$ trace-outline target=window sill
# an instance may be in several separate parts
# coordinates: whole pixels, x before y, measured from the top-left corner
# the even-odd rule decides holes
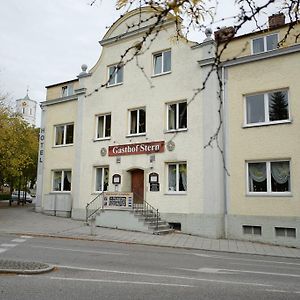
[[[107,137],[103,138],[97,138],[93,139],[93,143],[94,142],[104,141],[111,140],[111,137]]]
[[[73,144],[69,144],[57,145],[52,146],[52,148],[60,148],[73,146],[75,144],[71,143]]]
[[[51,191],[50,194],[69,194],[72,192],[70,191]]]
[[[118,86],[123,85],[123,82],[119,83],[113,84],[108,84],[107,83],[106,88],[114,87]]]
[[[259,123],[245,124],[241,127],[243,128],[260,127],[267,126],[278,125],[287,124],[291,124],[292,122],[292,120],[291,119],[287,120],[277,121],[265,123]]]
[[[159,77],[164,75],[171,74],[171,71],[167,71],[169,72],[158,73],[160,74],[155,74],[151,75],[151,78]]]
[[[167,130],[164,131],[165,134],[171,133],[186,132],[188,131],[188,128],[183,128],[181,129]]]
[[[247,192],[246,197],[290,197],[288,198],[293,197],[293,194],[290,192],[276,192],[270,193],[259,192],[255,193],[248,193]]]
[[[187,195],[187,192],[174,192],[176,191],[173,192],[169,191],[163,194],[166,195],[171,196],[169,195],[173,196],[177,195],[178,196],[183,196]]]
[[[138,137],[142,136],[146,136],[146,133],[140,133],[136,134],[130,134],[126,135],[126,138]]]

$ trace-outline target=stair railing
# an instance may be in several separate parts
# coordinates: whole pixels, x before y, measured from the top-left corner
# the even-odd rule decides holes
[[[141,213],[141,215],[147,218],[149,215],[153,218],[155,218],[155,230],[158,230],[158,225],[160,217],[160,213],[159,213],[158,209],[154,208],[154,207],[144,200],[143,199],[143,203],[140,204],[140,203],[133,204],[133,208],[135,212],[137,212]],[[135,192],[134,195],[136,195]]]
[[[91,201],[86,205],[86,222],[93,216],[102,208],[103,202],[103,192],[102,192],[99,194]]]

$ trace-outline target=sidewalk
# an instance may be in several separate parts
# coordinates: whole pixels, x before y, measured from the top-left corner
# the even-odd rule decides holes
[[[39,236],[94,240],[105,241],[129,243],[146,245],[170,247],[199,250],[220,251],[235,253],[253,254],[295,258],[300,258],[300,249],[257,243],[253,242],[219,239],[211,239],[179,233],[174,233],[166,235],[155,235],[144,233],[121,230],[96,227],[95,231],[95,235],[91,236],[91,228],[85,225],[83,221],[77,221],[70,219],[44,215],[44,214],[34,212],[33,205],[20,206],[14,205],[10,207],[6,201],[0,201],[0,234],[17,234]]]

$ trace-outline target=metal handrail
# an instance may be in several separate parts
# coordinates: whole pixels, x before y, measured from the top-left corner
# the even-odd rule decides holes
[[[103,197],[103,192],[102,192],[99,194],[91,201],[86,205],[86,222],[88,222],[89,218],[90,218],[99,211],[102,207],[102,201],[100,200],[98,204],[98,201],[96,200],[100,199],[101,196]],[[90,210],[90,214],[89,212]]]
[[[137,213],[137,211],[147,218],[150,214],[153,218],[155,218],[156,225],[155,223],[155,229],[158,230],[158,224],[160,216],[158,209],[154,208],[154,207],[144,200],[142,204],[133,204],[133,208]],[[134,195],[136,194],[135,192]]]

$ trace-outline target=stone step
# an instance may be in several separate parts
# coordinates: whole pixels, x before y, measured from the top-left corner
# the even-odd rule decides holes
[[[160,230],[155,230],[154,229],[153,234],[158,235],[163,235],[168,234],[174,232],[174,230],[170,228],[168,229],[164,229],[162,230],[158,229]]]

